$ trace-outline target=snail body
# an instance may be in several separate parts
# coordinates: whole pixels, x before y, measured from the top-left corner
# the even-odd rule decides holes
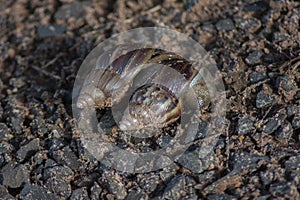
[[[177,121],[181,115],[182,102],[178,97],[185,87],[192,87],[197,84],[199,77],[199,71],[194,68],[190,63],[178,55],[158,49],[148,48],[134,50],[119,56],[114,61],[110,62],[107,55],[99,59],[96,69],[89,74],[85,81],[76,105],[80,108],[91,107],[102,109],[106,107],[110,107],[119,102],[130,87],[124,80],[128,81],[133,80],[138,73],[143,69],[139,67],[143,64],[161,64],[170,68],[182,77],[176,77],[165,68],[157,72],[150,74],[145,79],[146,84],[136,89],[132,94],[128,103],[128,108],[119,123],[121,130],[135,129],[133,130],[141,129],[145,127],[150,127],[161,128],[169,125]],[[202,103],[208,101],[207,87],[198,97],[198,101]],[[113,92],[118,93],[112,98]],[[111,53],[109,57],[114,57]]]

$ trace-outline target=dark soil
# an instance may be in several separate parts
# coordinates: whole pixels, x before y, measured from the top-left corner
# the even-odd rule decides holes
[[[148,1],[132,0],[103,1],[47,0],[8,0],[0,2],[0,175],[0,199],[261,199],[300,199],[300,38],[300,3],[296,1],[274,0],[227,1],[209,0],[152,0]],[[208,159],[202,160],[197,157],[197,149],[189,149],[184,158],[179,160],[167,169],[144,174],[125,174],[106,167],[88,154],[81,144],[72,114],[72,90],[77,71],[85,57],[100,42],[116,33],[134,28],[147,26],[166,26],[186,34],[193,38],[212,54],[223,77],[227,96],[227,116],[228,134],[222,134]],[[162,138],[161,145],[169,138]]]

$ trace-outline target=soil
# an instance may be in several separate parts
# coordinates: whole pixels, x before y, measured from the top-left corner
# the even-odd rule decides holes
[[[104,0],[100,1],[50,0],[7,0],[0,3],[0,195],[0,199],[248,199],[300,199],[300,11],[299,1],[274,0],[227,1],[209,0],[151,0],[147,1],[135,0]],[[226,119],[227,133],[220,136],[214,149],[207,159],[197,157],[197,147],[191,148],[169,168],[142,174],[121,173],[104,165],[91,156],[82,146],[72,113],[72,91],[77,72],[83,60],[97,44],[117,33],[133,28],[150,26],[167,27],[188,35],[201,44],[214,58],[221,73],[225,85],[227,104]],[[103,124],[113,124],[109,111],[105,110],[99,113]],[[158,140],[158,145],[163,146],[170,140],[168,134]]]

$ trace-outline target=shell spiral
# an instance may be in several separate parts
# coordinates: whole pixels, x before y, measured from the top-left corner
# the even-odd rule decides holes
[[[181,101],[177,95],[186,87],[192,87],[196,86],[202,90],[198,95],[198,101],[201,106],[208,103],[209,99],[208,91],[203,84],[200,84],[199,71],[194,68],[193,65],[183,58],[173,53],[164,51],[159,49],[145,48],[128,52],[119,56],[115,56],[113,52],[98,59],[97,68],[88,75],[81,90],[77,103],[78,108],[93,107],[100,109],[107,107],[111,107],[121,100],[130,87],[130,85],[124,83],[124,80],[133,80],[141,70],[141,64],[161,64],[174,70],[182,76],[182,79],[178,80],[170,75],[163,69],[147,77],[146,84],[136,89],[129,99],[127,112],[125,112],[119,124],[122,130],[134,130],[141,129],[145,127],[150,127],[160,128],[165,127],[179,120],[181,115]],[[117,96],[112,96],[113,91],[118,91]],[[154,81],[159,79],[160,84]]]

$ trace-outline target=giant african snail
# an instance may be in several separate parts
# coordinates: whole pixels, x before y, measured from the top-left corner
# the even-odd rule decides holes
[[[97,65],[96,69],[89,74],[85,81],[79,96],[77,104],[78,108],[93,107],[101,109],[113,106],[127,92],[128,88],[124,84],[124,79],[131,80],[139,73],[141,64],[154,63],[162,64],[175,70],[182,75],[184,81],[173,80],[175,77],[165,77],[161,79],[167,84],[157,84],[150,81],[164,74],[164,70],[154,75],[157,77],[150,77],[148,83],[136,89],[129,99],[128,106],[128,111],[129,115],[124,116],[119,125],[122,130],[127,129],[140,129],[146,127],[156,127],[160,128],[165,127],[175,122],[180,118],[182,110],[182,104],[181,100],[177,98],[179,94],[184,87],[195,87],[199,104],[202,106],[209,102],[209,93],[204,83],[200,84],[199,71],[195,69],[192,64],[180,56],[163,50],[147,48],[131,51],[118,57],[111,62],[107,58],[103,57]],[[119,90],[118,96],[113,96],[118,99],[112,99],[112,93]]]

